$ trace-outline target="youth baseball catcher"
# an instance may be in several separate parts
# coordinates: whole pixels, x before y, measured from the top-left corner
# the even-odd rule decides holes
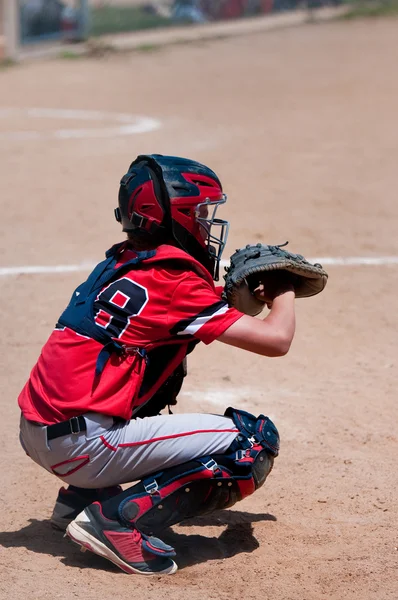
[[[73,293],[41,353],[18,400],[21,411],[20,442],[31,459],[68,485],[60,489],[51,520],[54,526],[65,531],[72,541],[113,562],[125,572],[146,575],[172,574],[177,570],[174,549],[159,539],[163,529],[191,517],[230,507],[263,486],[279,450],[279,436],[276,427],[266,415],[255,416],[236,408],[227,408],[224,414],[159,414],[165,407],[175,404],[186,372],[186,357],[200,341],[209,344],[215,340],[269,357],[287,354],[295,332],[295,296],[306,296],[321,292],[328,276],[319,265],[311,265],[301,256],[288,253],[280,246],[248,246],[234,254],[223,287],[214,287],[230,224],[215,215],[226,200],[220,180],[210,168],[193,160],[161,155],[140,155],[134,160],[120,182],[119,201],[114,215],[128,237],[106,252],[106,257]],[[264,319],[254,317],[266,304],[269,309]]]

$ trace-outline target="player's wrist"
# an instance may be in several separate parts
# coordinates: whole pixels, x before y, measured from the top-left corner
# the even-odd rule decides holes
[[[288,289],[281,291],[277,293],[272,301],[267,302],[267,307],[270,309],[277,307],[282,307],[286,305],[291,305],[295,299],[295,294],[293,286],[292,289]]]

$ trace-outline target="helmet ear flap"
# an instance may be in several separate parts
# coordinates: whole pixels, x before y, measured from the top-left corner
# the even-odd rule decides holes
[[[118,207],[114,209],[114,213],[116,221],[120,223],[122,222],[122,217],[121,212],[119,207]]]
[[[120,179],[119,196],[119,206],[114,212],[116,221],[121,223],[125,232],[148,233],[153,235],[159,229],[163,230],[170,217],[168,208],[170,203],[168,195],[165,199],[164,188],[164,183],[161,176],[162,174],[153,168],[151,157],[141,156],[130,164],[129,171]]]
[[[152,180],[156,197],[159,204],[163,211],[163,220],[161,224],[162,227],[172,232],[172,227],[171,208],[169,191],[165,179],[165,171],[159,161],[164,157],[161,155],[140,155],[130,166],[144,164],[149,172]]]

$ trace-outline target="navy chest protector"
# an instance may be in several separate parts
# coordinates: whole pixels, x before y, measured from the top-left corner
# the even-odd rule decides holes
[[[106,285],[119,278],[125,272],[138,265],[143,261],[151,258],[156,254],[155,250],[140,252],[136,252],[136,257],[120,266],[115,268],[118,261],[118,253],[125,242],[113,246],[106,254],[106,259],[97,265],[86,281],[75,290],[67,307],[59,319],[57,327],[68,327],[77,333],[91,338],[102,344],[103,348],[98,356],[96,366],[96,376],[101,374],[108,359],[113,352],[120,354],[123,352],[123,346],[112,338],[111,334],[104,328],[97,325],[95,321],[94,304],[99,293]],[[145,356],[145,350],[137,348],[136,351]]]

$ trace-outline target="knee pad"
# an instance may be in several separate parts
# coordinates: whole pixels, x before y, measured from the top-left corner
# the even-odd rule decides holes
[[[145,534],[150,535],[183,520],[233,506],[238,501],[250,495],[257,489],[263,485],[272,468],[274,459],[278,452],[279,440],[277,430],[271,421],[262,415],[256,419],[253,415],[229,408],[225,415],[232,418],[240,432],[228,450],[224,453],[199,458],[154,474],[146,478],[107,503],[113,505],[113,510],[117,509],[117,518],[126,526],[136,528]],[[107,511],[104,505],[105,516]]]
[[[247,412],[230,407],[224,412],[225,416],[231,418],[235,425],[241,433],[237,437],[231,445],[229,450],[238,450],[239,446],[248,447],[252,445],[259,445],[269,452],[274,457],[279,456],[280,440],[278,430],[272,421],[267,417],[261,414],[257,417]]]
[[[257,417],[247,412],[229,407],[224,414],[231,419],[240,432],[230,446],[226,452],[226,457],[231,455],[234,456],[235,466],[235,470],[244,467],[250,471],[256,490],[263,485],[273,466],[274,458],[278,456],[280,447],[278,430],[272,421],[267,417],[261,414]],[[247,487],[246,490],[241,489],[243,498],[251,493]]]

